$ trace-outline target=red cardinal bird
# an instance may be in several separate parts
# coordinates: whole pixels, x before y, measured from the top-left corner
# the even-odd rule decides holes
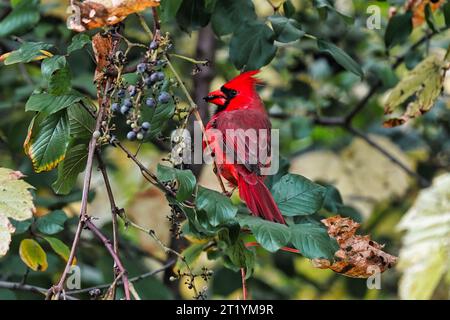
[[[264,184],[264,177],[259,173],[264,164],[258,161],[250,161],[250,159],[256,159],[255,155],[260,151],[270,154],[271,124],[262,102],[255,88],[259,80],[253,77],[260,71],[249,71],[239,75],[224,85],[218,90],[210,93],[205,100],[218,106],[218,110],[206,126],[208,143],[213,152],[219,173],[233,186],[238,187],[240,197],[247,205],[249,209],[254,215],[262,217],[267,220],[285,224],[285,221],[270,192]],[[257,132],[254,136],[244,134],[244,130],[255,129],[250,131]],[[234,130],[235,134],[233,139],[229,139],[229,130]],[[267,134],[260,139],[262,128]],[[209,133],[211,132],[221,133],[218,135]],[[230,162],[230,153],[233,157]]]

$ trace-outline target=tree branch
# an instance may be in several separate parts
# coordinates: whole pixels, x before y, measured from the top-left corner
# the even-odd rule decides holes
[[[0,281],[0,288],[16,291],[25,291],[40,294],[44,296],[46,296],[48,290],[47,289],[36,286],[25,284],[20,283],[18,282],[14,282]],[[69,295],[65,295],[66,300],[78,300],[78,299]]]
[[[131,283],[137,282],[143,280],[147,278],[155,275],[162,272],[171,267],[175,264],[176,260],[171,260],[160,268],[140,275],[129,279],[128,281]],[[82,289],[67,291],[67,293],[72,295],[75,294],[87,293],[95,289],[105,289],[110,287],[110,284],[105,284],[97,286]],[[122,280],[117,282],[118,286],[123,284]]]

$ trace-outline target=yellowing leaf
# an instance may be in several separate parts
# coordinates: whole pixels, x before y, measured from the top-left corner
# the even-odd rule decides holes
[[[2,215],[0,215],[0,258],[6,254],[9,249],[9,245],[11,241],[11,235],[15,230],[6,216]]]
[[[430,299],[438,286],[442,283],[442,292],[447,292],[447,296],[441,298],[450,299],[450,283],[444,279],[450,277],[450,174],[448,173],[434,179],[432,186],[421,191],[414,204],[404,216],[398,225],[398,229],[406,231],[402,240],[403,244],[399,256],[398,269],[403,272],[399,287],[399,294],[402,299]]]
[[[385,114],[391,114],[405,103],[408,103],[406,109],[403,114],[392,117],[384,122],[384,127],[392,127],[400,125],[412,118],[418,117],[431,109],[442,91],[444,77],[443,77],[446,66],[443,60],[432,54],[420,63],[402,79],[390,93],[385,104],[384,110]]]
[[[39,244],[35,240],[31,239],[23,239],[20,245],[19,253],[22,260],[29,268],[35,271],[44,271],[48,268],[47,257],[45,252]]]
[[[21,221],[31,218],[35,210],[32,196],[29,189],[34,188],[20,178],[24,177],[22,173],[18,171],[14,171],[9,169],[0,167],[0,215],[3,215]]]
[[[145,10],[146,8],[159,6],[161,0],[87,0],[82,2],[78,1],[74,1],[74,13],[69,19],[68,25],[70,29],[80,32],[109,25],[113,25],[118,23],[125,19],[128,15]]]

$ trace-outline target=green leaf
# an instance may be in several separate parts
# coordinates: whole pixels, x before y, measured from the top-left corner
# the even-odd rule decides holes
[[[61,95],[55,95],[48,93],[36,93],[31,96],[30,97],[27,102],[25,108],[26,111],[35,111],[45,113],[50,115],[65,109],[74,104],[81,101],[84,97],[82,95],[74,91],[70,92],[72,93]]]
[[[48,50],[53,47],[53,45],[40,42],[25,42],[19,49],[14,51],[9,54],[5,61],[5,65],[10,65],[18,63],[27,63],[34,60],[43,55],[43,52],[40,50]]]
[[[300,175],[288,174],[280,179],[273,187],[272,190],[273,196],[281,212],[286,216],[310,215],[315,213],[321,209],[324,199],[326,189],[324,187],[315,183]]]
[[[152,108],[149,108],[145,106],[142,110],[142,117],[143,121],[146,121],[150,123],[151,127],[148,133],[150,139],[157,137],[161,132],[168,121],[170,119],[173,117],[175,110],[175,105],[173,99],[169,103],[165,104],[158,103],[156,107]]]
[[[255,12],[255,8],[251,0],[222,0],[217,2],[215,9],[211,18],[212,27],[217,36],[221,36],[229,34],[234,32],[243,24],[247,21],[257,20],[257,16]]]
[[[318,224],[319,223],[306,222],[289,226],[292,235],[291,240],[295,248],[299,249],[301,254],[310,259],[323,258],[332,261],[334,260],[334,255],[339,249],[339,247],[335,239],[334,239],[329,236],[325,227]]]
[[[334,186],[328,185],[326,188],[325,196],[324,200],[323,207],[330,212],[335,213],[339,213],[339,209],[343,206],[343,201],[340,192]]]
[[[56,71],[51,77],[49,82],[49,86],[48,90],[50,94],[59,96],[67,94],[69,94],[71,89],[71,76],[70,71],[68,67],[66,67]]]
[[[67,50],[67,54],[70,54],[85,47],[87,45],[91,43],[90,37],[86,34],[85,33],[81,33],[76,35],[72,38],[71,44],[68,46]]]
[[[86,140],[90,139],[95,128],[95,120],[87,110],[79,103],[74,103],[76,104],[72,105],[67,109],[68,113],[70,128],[70,136],[77,139],[84,139]]]
[[[198,211],[203,210],[207,215],[208,219],[212,226],[217,226],[221,224],[229,221],[235,217],[237,213],[237,208],[232,204],[230,199],[224,195],[216,191],[212,190],[199,186],[196,200],[196,204]]]
[[[175,270],[179,270],[182,272],[188,272],[186,264],[190,266],[197,261],[203,251],[204,246],[205,248],[205,243],[194,243],[181,252],[181,255],[186,259],[183,262],[180,258],[177,262],[174,268]]]
[[[50,246],[56,254],[62,258],[65,262],[68,262],[70,255],[70,248],[60,240],[56,238],[52,237],[43,237],[49,244]],[[72,264],[75,265],[77,261],[75,257]]]
[[[40,18],[38,3],[35,1],[22,0],[18,4],[14,6],[12,12],[7,16],[0,22],[0,37],[2,38],[14,34],[19,35],[24,32],[28,30],[32,27],[39,22]]]
[[[407,40],[413,29],[412,18],[413,15],[411,11],[409,11],[404,14],[396,14],[390,19],[386,29],[384,40],[385,40],[385,45],[388,49],[398,44],[402,44]]]
[[[328,42],[324,40],[318,39],[317,41],[318,47],[320,51],[325,52],[331,55],[335,60],[338,63],[344,68],[349,71],[361,77],[364,77],[364,73],[359,64],[351,57],[344,51],[332,43]]]
[[[277,50],[274,45],[275,35],[273,31],[265,24],[259,21],[251,21],[243,25],[234,33],[230,43],[230,59],[237,69],[241,69],[245,67],[246,70],[256,70],[268,64],[274,57]]]
[[[431,7],[429,3],[427,3],[425,7],[425,19],[428,26],[433,32],[437,33],[438,31],[436,27],[434,19],[433,14]]]
[[[46,215],[41,217],[36,220],[36,226],[39,231],[43,233],[48,235],[52,235],[58,233],[64,229],[64,224],[67,219],[67,216],[64,211],[60,210],[56,210],[51,212]]]
[[[255,255],[254,251],[247,249],[242,239],[240,239],[233,245],[227,247],[225,251],[226,257],[230,259],[231,266],[224,258],[225,266],[229,267],[233,270],[237,271],[241,268],[246,268],[246,280],[252,275],[255,263]]]
[[[450,28],[450,2],[447,1],[442,7],[443,15],[444,13],[445,23],[447,28]]]
[[[32,224],[33,220],[32,219],[28,219],[23,221],[19,221],[11,218],[10,221],[13,226],[15,229],[15,230],[14,234],[16,235],[25,233],[29,228]]]
[[[183,1],[184,0],[164,0],[166,1],[162,1],[159,7],[161,11],[160,17],[163,23],[169,22],[171,19],[175,18],[180,7]]]
[[[76,182],[78,175],[83,172],[86,166],[88,152],[87,150],[88,148],[86,144],[79,144],[69,148],[66,154],[64,161],[59,165],[58,170],[58,177],[56,181],[51,185],[55,193],[61,195],[65,195],[69,194],[72,190]]]
[[[289,242],[291,238],[291,233],[289,229],[286,225],[273,222],[261,219],[261,218],[248,215],[249,216],[243,216],[239,215],[238,219],[241,226],[248,226],[252,232],[256,239],[256,240],[262,247],[271,252],[274,252],[278,250]]]
[[[165,166],[158,164],[157,171],[157,175],[158,179],[162,182],[177,181],[177,192],[176,197],[178,201],[182,201],[186,200],[192,196],[194,189],[196,185],[196,179],[191,170],[182,170]]]
[[[22,260],[29,268],[35,271],[45,271],[48,267],[47,257],[45,252],[42,248],[39,243],[32,239],[24,239],[21,243],[19,249],[19,253]]]
[[[271,23],[276,36],[276,40],[283,43],[287,43],[295,41],[300,39],[305,33],[305,32],[301,30],[301,26],[296,20],[287,18],[283,16],[276,15],[268,18]]]
[[[32,161],[35,172],[49,171],[56,167],[64,159],[69,141],[69,130],[68,117],[66,111],[61,111],[46,117],[40,115],[38,121],[34,121],[29,131],[29,137],[24,145],[25,151]]]
[[[184,0],[178,10],[176,17],[178,23],[182,30],[189,32],[192,30],[198,29],[205,26],[209,23],[211,15],[206,6],[206,0]]]
[[[283,9],[284,13],[287,18],[291,18],[295,13],[296,10],[294,5],[293,4],[290,0],[288,0],[283,3]]]
[[[43,60],[41,66],[41,72],[44,79],[49,80],[54,73],[56,71],[64,68],[67,66],[67,62],[65,56],[57,55],[54,56]]]
[[[347,15],[339,11],[331,4],[329,0],[313,0],[313,5],[319,10],[319,14],[320,14],[322,18],[326,19],[327,15],[327,12],[330,11],[335,13],[339,16],[348,24],[353,24],[354,20],[354,18]]]
[[[20,172],[5,168],[0,168],[0,214],[14,219],[19,221],[23,221],[31,218],[35,208],[33,202],[33,197],[29,190],[34,188],[29,184],[20,178],[24,177]]]

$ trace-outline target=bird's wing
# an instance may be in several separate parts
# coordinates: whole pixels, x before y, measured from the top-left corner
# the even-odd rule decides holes
[[[271,124],[266,114],[258,110],[241,110],[228,111],[221,114],[216,118],[214,127],[223,133],[223,145],[228,157],[232,155],[235,162],[244,166],[249,171],[259,174],[259,169],[268,163],[270,155]]]

